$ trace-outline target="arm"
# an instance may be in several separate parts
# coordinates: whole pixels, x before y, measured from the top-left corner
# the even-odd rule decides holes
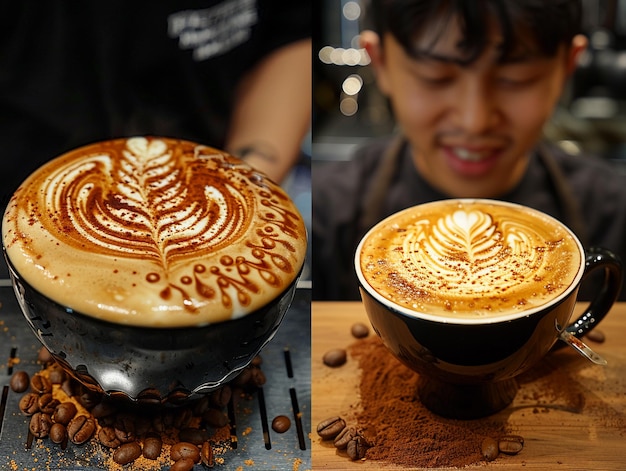
[[[237,155],[243,156],[248,163],[280,184],[297,160],[302,140],[310,126],[312,78],[311,61],[311,40],[302,40],[276,50],[258,64],[242,81],[237,90],[235,106],[226,145],[227,149]]]

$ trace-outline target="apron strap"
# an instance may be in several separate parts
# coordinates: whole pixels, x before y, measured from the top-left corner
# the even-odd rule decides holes
[[[385,150],[374,172],[376,176],[363,201],[362,214],[359,225],[359,232],[363,234],[381,220],[383,216],[383,208],[388,190],[398,166],[402,152],[407,142],[405,137],[401,134],[396,134],[391,141]]]

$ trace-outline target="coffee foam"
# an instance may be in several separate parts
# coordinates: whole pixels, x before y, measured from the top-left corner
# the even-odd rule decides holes
[[[262,307],[282,293],[296,278],[303,264],[306,248],[306,230],[297,208],[281,188],[240,160],[221,151],[194,143],[166,138],[135,137],[98,143],[74,150],[49,162],[29,177],[15,193],[6,210],[3,222],[3,239],[8,258],[22,278],[49,298],[76,311],[112,322],[146,326],[173,326],[200,325],[239,317]]]
[[[547,215],[524,207],[485,200],[446,200],[414,207],[393,215],[377,225],[366,235],[357,252],[357,263],[364,281],[383,297],[409,310],[440,316],[461,318],[498,316],[525,311],[549,302],[567,291],[581,275],[581,247],[568,229]]]

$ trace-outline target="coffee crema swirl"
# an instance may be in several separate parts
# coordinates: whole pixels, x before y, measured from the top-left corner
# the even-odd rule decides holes
[[[19,274],[31,285],[55,301],[82,313],[114,322],[151,326],[201,325],[241,316],[260,308],[281,294],[296,278],[303,264],[306,248],[306,233],[302,219],[294,204],[281,188],[240,160],[222,151],[190,142],[166,138],[136,137],[102,142],[74,150],[47,163],[29,177],[15,193],[4,215],[3,238],[8,258]]]
[[[446,200],[411,208],[391,216],[371,230],[363,240],[360,252],[360,269],[367,283],[382,296],[399,305],[415,311],[453,317],[502,315],[542,305],[559,296],[572,285],[581,267],[581,254],[576,240],[566,228],[548,216],[532,209],[482,200]]]

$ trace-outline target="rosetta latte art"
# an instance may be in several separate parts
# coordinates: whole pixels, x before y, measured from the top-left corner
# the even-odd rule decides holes
[[[246,230],[250,220],[249,213],[252,209],[254,196],[251,192],[245,193],[207,170],[206,176],[196,175],[205,168],[188,166],[160,140],[149,142],[141,137],[128,140],[126,149],[120,151],[120,158],[114,158],[109,154],[95,154],[57,169],[42,190],[44,200],[43,205],[55,216],[44,221],[50,233],[58,233],[64,242],[76,248],[122,257],[150,258],[166,270],[179,259],[184,261],[189,258],[191,243],[195,255],[213,251],[228,244]],[[200,178],[204,184],[196,188],[192,183],[194,178]]]
[[[467,295],[477,295],[491,292],[495,285],[499,291],[504,292],[524,281],[536,277],[545,267],[544,251],[534,249],[544,243],[539,234],[530,227],[521,225],[514,221],[503,221],[499,228],[490,215],[481,211],[468,211],[460,210],[438,220],[435,225],[417,222],[412,230],[407,232],[402,243],[408,267],[421,273],[428,272],[435,279],[439,280],[440,286],[453,284],[456,290]]]
[[[53,278],[62,286],[76,284],[76,276],[93,276],[111,291],[115,306],[109,306],[107,299],[92,301],[112,312],[127,309],[132,292],[142,285],[150,287],[162,301],[146,301],[152,311],[174,311],[180,309],[193,314],[207,306],[213,306],[209,317],[238,316],[271,299],[296,277],[303,261],[306,239],[303,223],[298,212],[282,189],[238,159],[215,149],[184,141],[138,137],[125,140],[110,141],[84,148],[56,159],[31,176],[15,195],[5,217],[5,243],[8,247],[19,246],[21,253],[39,261],[43,278]],[[82,267],[91,264],[93,269],[87,274]],[[55,259],[53,247],[61,247]],[[109,267],[112,274],[102,275]]]
[[[441,312],[447,315],[485,315],[525,309],[542,303],[557,296],[570,286],[580,267],[580,253],[575,241],[565,228],[537,212],[512,206],[481,204],[439,202],[401,212],[376,226],[365,238],[361,251],[361,269],[367,282],[385,297],[408,308],[428,312]]]

